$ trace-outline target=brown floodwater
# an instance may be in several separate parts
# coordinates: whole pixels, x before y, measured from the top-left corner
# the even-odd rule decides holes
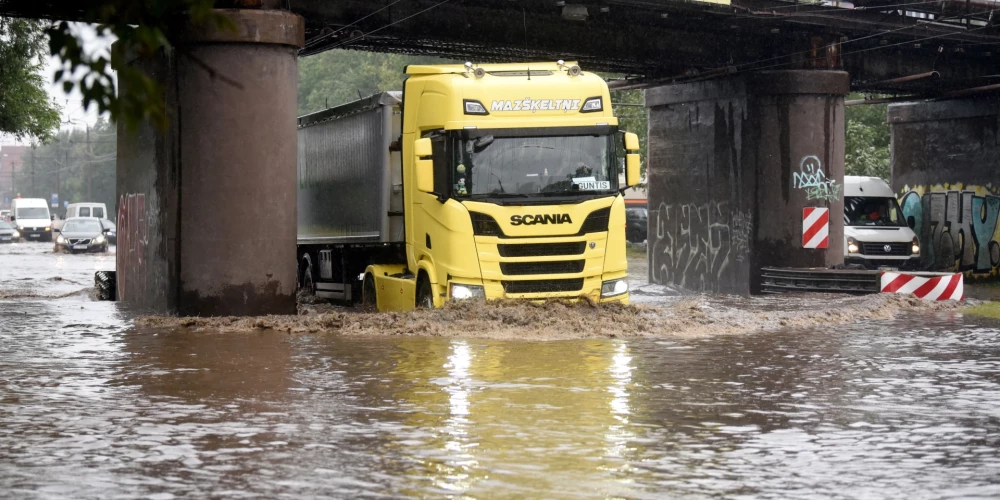
[[[828,321],[794,321],[815,313],[820,304],[861,309],[864,303],[834,299],[676,297],[669,291],[649,289],[641,303],[669,316],[689,313],[703,328],[680,335],[667,331],[614,338],[602,335],[540,340],[462,335],[365,334],[362,330],[233,331],[176,325],[136,328],[134,315],[113,303],[93,301],[89,292],[94,270],[114,268],[113,256],[54,255],[47,244],[17,244],[0,249],[0,496],[23,498],[385,497],[842,498],[1000,497],[1000,324],[945,308],[896,309],[895,315],[865,314]],[[760,322],[761,328],[715,335],[705,317],[735,317],[741,308],[748,317],[779,315],[786,323]],[[643,309],[654,329],[678,324],[656,320],[656,310]],[[442,313],[463,325],[463,310]]]

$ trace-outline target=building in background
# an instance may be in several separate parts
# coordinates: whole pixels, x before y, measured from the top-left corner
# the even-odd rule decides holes
[[[626,208],[647,208],[647,192],[646,188],[636,187],[632,188],[626,189],[624,193]]]
[[[18,182],[21,177],[24,165],[24,161],[30,148],[29,146],[0,146],[0,207],[5,209],[10,207],[10,201],[17,197]]]

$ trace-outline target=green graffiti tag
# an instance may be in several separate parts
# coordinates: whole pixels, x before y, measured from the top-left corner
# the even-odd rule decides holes
[[[834,202],[840,199],[841,189],[841,185],[833,183],[832,181],[828,183],[805,188],[805,192],[808,200],[820,200]]]

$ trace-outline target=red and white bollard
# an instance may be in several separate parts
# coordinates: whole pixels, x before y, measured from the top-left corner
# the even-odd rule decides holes
[[[886,293],[909,294],[923,299],[932,300],[953,300],[960,301],[964,299],[964,276],[960,273],[912,273],[884,272],[881,277],[881,292]]]

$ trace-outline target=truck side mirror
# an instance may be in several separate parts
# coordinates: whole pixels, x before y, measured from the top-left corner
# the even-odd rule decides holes
[[[624,148],[628,151],[638,151],[640,148],[639,142],[637,134],[633,133],[625,133],[624,136],[625,144]]]
[[[432,156],[432,143],[430,138],[422,138],[416,140],[414,144],[414,167],[416,187],[419,191],[431,194],[434,190],[433,160],[428,158]]]
[[[626,185],[630,187],[638,185],[640,181],[640,155],[637,153],[630,153],[626,155]]]

